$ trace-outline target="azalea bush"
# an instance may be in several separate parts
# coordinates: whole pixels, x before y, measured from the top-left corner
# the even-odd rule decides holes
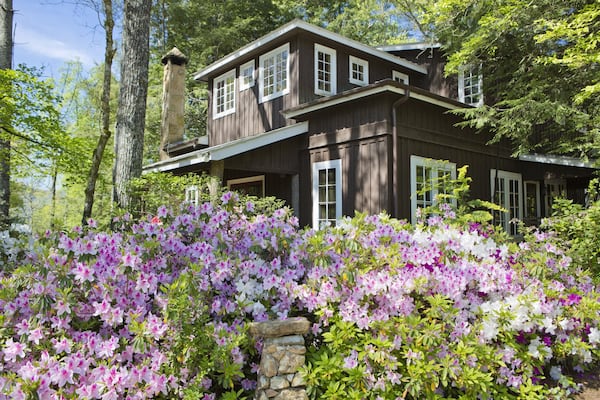
[[[519,245],[494,236],[494,230],[479,224],[464,227],[453,225],[453,210],[444,204],[446,218],[436,215],[415,226],[380,216],[363,216],[345,221],[336,229],[315,233],[311,242],[315,265],[308,273],[301,298],[305,307],[318,316],[320,334],[315,336],[306,373],[312,399],[480,398],[493,399],[521,398],[534,399],[561,398],[578,390],[571,377],[574,371],[582,371],[598,359],[600,298],[588,274],[570,262],[555,235],[536,232]]]
[[[112,223],[118,230],[108,233],[96,228],[94,222],[70,232],[50,232],[25,248],[0,278],[0,394],[6,398],[123,399],[166,398],[209,399],[251,399],[262,343],[247,336],[248,322],[302,315],[313,321],[305,377],[312,399],[483,398],[560,398],[576,390],[571,373],[585,369],[598,360],[600,305],[597,290],[589,276],[566,255],[562,239],[551,232],[531,232],[521,244],[513,243],[483,222],[467,223],[447,204],[415,226],[388,217],[360,215],[324,230],[300,229],[289,208],[266,213],[248,198],[229,192],[219,192],[219,196],[197,206],[187,205],[176,211],[157,206],[156,213],[134,222],[127,214]]]

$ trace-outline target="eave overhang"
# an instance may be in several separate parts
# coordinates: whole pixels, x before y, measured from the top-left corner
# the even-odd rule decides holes
[[[143,168],[143,173],[158,172],[167,172],[190,166],[226,159],[252,150],[294,137],[308,132],[308,122],[295,123],[295,124],[229,142],[184,154],[148,165]]]
[[[365,53],[385,60],[413,71],[426,75],[428,70],[422,66],[389,53],[348,38],[328,30],[308,23],[301,20],[294,20],[220,59],[194,74],[193,79],[199,81],[208,81],[209,77],[217,73],[222,70],[230,69],[232,65],[237,65],[239,59],[249,54],[253,53],[277,40],[285,37],[296,31],[304,31],[339,43],[348,46]]]
[[[357,88],[335,95],[321,98],[317,100],[305,103],[282,111],[282,115],[287,119],[299,119],[313,112],[322,110],[333,106],[340,105],[351,102],[371,96],[386,93],[393,93],[406,96],[407,94],[412,99],[418,100],[450,110],[464,108],[468,108],[469,106],[415,87],[407,85],[388,79],[366,86]]]
[[[536,154],[525,154],[523,155],[519,155],[519,160],[524,161],[547,164],[575,167],[593,169],[598,169],[598,163],[595,161],[586,161],[573,157],[564,156],[558,155]]]

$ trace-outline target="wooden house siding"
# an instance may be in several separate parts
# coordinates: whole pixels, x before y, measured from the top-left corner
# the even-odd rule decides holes
[[[209,144],[213,146],[229,142],[238,139],[258,134],[285,126],[289,124],[279,111],[300,104],[298,98],[299,87],[298,72],[298,61],[297,40],[292,37],[287,40],[276,42],[262,52],[250,58],[240,59],[235,68],[237,77],[239,77],[240,67],[251,60],[255,61],[255,83],[253,87],[240,91],[238,82],[236,82],[236,97],[235,112],[219,118],[213,119],[213,87],[214,79],[223,71],[217,72],[208,80],[209,103],[207,128],[209,137]],[[260,56],[285,44],[289,42],[289,74],[288,79],[289,93],[279,97],[260,103],[259,88],[258,71],[260,67],[259,62]]]
[[[444,73],[445,59],[440,48],[428,48],[426,49],[419,49],[396,51],[391,51],[391,53],[415,63],[426,67],[428,72],[426,75],[414,75],[411,79],[410,84],[429,91],[438,95],[446,97],[451,99],[458,100],[458,80],[457,76],[444,77]]]
[[[342,45],[336,42],[326,40],[317,36],[307,33],[301,33],[298,38],[298,50],[301,55],[299,60],[301,67],[299,70],[299,75],[300,89],[299,94],[300,104],[307,103],[322,97],[315,94],[314,81],[314,45],[319,44],[336,50],[336,81],[337,93],[341,93],[359,86],[350,82],[349,69],[349,56],[353,56],[364,60],[368,62],[369,74],[369,83],[373,83],[379,81],[392,78],[392,71],[398,71],[411,76],[410,80],[421,74],[416,73],[391,62],[369,55],[351,47]]]
[[[353,216],[357,210],[371,214],[389,210],[389,176],[387,172],[389,141],[389,136],[384,136],[373,139],[354,141],[333,145],[310,151],[310,164],[321,161],[342,159],[342,215]]]

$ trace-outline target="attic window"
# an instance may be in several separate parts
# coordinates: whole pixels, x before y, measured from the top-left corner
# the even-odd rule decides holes
[[[367,85],[368,83],[369,72],[368,67],[368,61],[353,56],[349,56],[349,81],[354,84],[362,86]]]
[[[289,93],[289,85],[288,81],[289,73],[289,43],[286,44],[266,54],[262,55],[259,59],[259,97],[261,103],[284,95]]]
[[[409,84],[409,77],[407,74],[399,72],[394,70],[392,73],[392,79],[397,82],[407,85]]]
[[[254,86],[255,82],[254,73],[255,69],[254,60],[252,60],[244,64],[240,67],[239,88],[240,92],[241,91],[245,90]]]
[[[331,95],[336,93],[336,82],[337,78],[336,73],[336,50],[317,44],[315,44],[315,94],[322,95]]]
[[[236,78],[235,69],[234,69],[214,79],[213,94],[213,118],[218,118],[235,112],[235,82]]]
[[[459,100],[464,103],[473,106],[479,106],[483,104],[482,77],[480,65],[476,67],[468,66],[462,67],[459,72],[458,83],[458,92]]]

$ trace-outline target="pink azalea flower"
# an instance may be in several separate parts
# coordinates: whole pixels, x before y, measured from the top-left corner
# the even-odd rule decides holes
[[[7,361],[16,362],[17,357],[21,358],[25,358],[25,352],[27,349],[26,345],[19,342],[14,342],[12,338],[9,338],[5,343],[3,351],[4,355],[4,360]]]

